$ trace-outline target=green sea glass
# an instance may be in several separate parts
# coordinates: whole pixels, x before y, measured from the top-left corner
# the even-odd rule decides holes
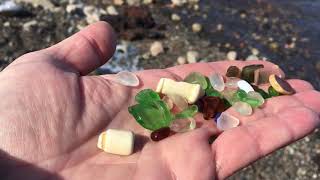
[[[181,112],[175,115],[175,119],[182,119],[192,117],[198,112],[198,106],[196,105],[192,105],[188,107]]]
[[[222,96],[220,92],[212,88],[208,89],[206,89],[205,92],[207,96],[221,97]]]
[[[268,93],[261,89],[255,89],[255,91],[259,93],[264,99],[270,98],[270,95]]]
[[[241,101],[245,101],[246,97],[247,99],[247,94],[244,90],[240,89],[236,91],[238,92],[235,93],[235,97]]]
[[[269,92],[270,97],[275,97],[280,95],[280,93],[275,90],[271,85],[268,89],[268,94]]]
[[[151,89],[145,89],[141,91],[135,96],[135,99],[137,103],[142,103],[155,101],[160,100],[160,98],[159,94],[154,91]]]
[[[201,74],[197,72],[193,72],[189,74],[184,80],[186,82],[193,84],[199,84],[203,90],[207,89],[208,85],[206,78],[206,77]]]
[[[142,103],[131,106],[128,109],[130,114],[132,114],[138,123],[145,128],[153,131],[159,129],[163,127],[169,126],[173,118],[167,106],[163,101],[159,100],[155,100],[153,101],[145,101]]]

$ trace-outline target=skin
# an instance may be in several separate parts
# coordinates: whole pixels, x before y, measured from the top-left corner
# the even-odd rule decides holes
[[[294,95],[277,97],[267,100],[263,108],[256,110],[253,116],[241,117],[230,108],[228,112],[240,118],[241,126],[224,132],[216,139],[212,145],[207,144],[210,136],[218,133],[213,121],[204,121],[201,116],[197,116],[198,126],[196,130],[187,133],[177,134],[157,143],[151,142],[148,138],[149,132],[138,125],[127,111],[127,107],[134,104],[134,96],[140,90],[146,88],[155,88],[158,81],[162,76],[179,80],[184,77],[190,72],[197,71],[207,75],[217,72],[223,74],[231,64],[241,67],[250,64],[262,63],[268,69],[279,75],[283,74],[280,69],[275,69],[273,64],[263,61],[240,62],[236,61],[191,64],[159,70],[147,70],[136,73],[141,81],[141,85],[135,88],[125,87],[113,81],[114,75],[94,76],[86,75],[107,61],[113,54],[115,47],[115,35],[109,25],[102,22],[98,22],[56,45],[43,50],[27,54],[19,58],[0,73],[0,130],[0,150],[9,156],[27,163],[23,166],[14,166],[6,169],[8,173],[0,179],[14,179],[18,177],[27,179],[28,169],[31,165],[50,173],[32,179],[93,179],[168,179],[201,180],[224,179],[258,159],[272,152],[309,134],[319,125],[320,95],[309,83],[301,80],[288,80],[292,87],[298,92]],[[105,153],[99,150],[96,146],[99,133],[108,128],[128,129],[137,133],[135,153],[130,156],[122,157]]]

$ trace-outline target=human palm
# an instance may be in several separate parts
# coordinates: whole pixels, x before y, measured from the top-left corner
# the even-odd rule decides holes
[[[214,72],[225,73],[228,66],[235,65],[242,67],[248,64],[261,63],[278,74],[283,73],[278,69],[274,69],[274,65],[268,62],[257,61],[247,62],[224,62],[191,64],[162,70],[151,70],[136,72],[142,84],[136,88],[131,88],[118,84],[112,80],[112,75],[96,76],[85,76],[90,72],[102,64],[112,55],[115,46],[114,35],[108,25],[100,22],[89,27],[79,33],[60,43],[47,49],[22,56],[0,73],[0,96],[2,100],[0,104],[0,112],[1,116],[0,125],[0,149],[10,155],[66,179],[88,179],[92,177],[96,179],[204,179],[224,179],[243,167],[277,149],[306,135],[314,130],[319,123],[320,101],[320,95],[309,83],[299,80],[289,80],[290,84],[294,87],[297,92],[294,96],[283,96],[269,99],[263,108],[255,110],[254,115],[244,118],[231,110],[227,110],[241,119],[241,126],[224,132],[211,145],[207,142],[211,135],[218,134],[213,122],[203,120],[199,114],[197,118],[199,128],[188,133],[178,134],[156,143],[151,142],[148,138],[149,132],[137,124],[127,111],[127,107],[134,104],[134,96],[140,90],[146,88],[155,89],[158,80],[163,77],[167,77],[179,80],[186,76],[189,72],[196,71],[208,75]],[[137,136],[135,150],[133,155],[123,157],[104,153],[96,148],[98,134],[108,128],[126,129],[134,131]],[[16,172],[27,173],[27,166],[14,167]],[[6,178],[11,179],[17,175],[9,173]],[[52,177],[37,177],[37,179],[44,178],[56,179]]]

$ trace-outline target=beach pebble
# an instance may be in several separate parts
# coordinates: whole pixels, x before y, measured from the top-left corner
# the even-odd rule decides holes
[[[236,60],[237,56],[237,52],[233,51],[229,51],[227,54],[227,60]]]
[[[130,86],[135,87],[139,85],[139,80],[138,78],[134,73],[126,71],[122,71],[120,72],[115,75],[115,79],[114,80],[119,83],[126,86]]]
[[[236,127],[240,124],[240,120],[237,118],[225,112],[223,112],[217,120],[217,128],[223,131]]]
[[[150,51],[152,56],[156,56],[165,51],[164,50],[162,43],[158,41],[156,41],[152,43],[150,47]]]
[[[246,81],[245,80],[241,80],[237,82],[239,89],[241,89],[245,91],[247,93],[251,92],[249,91],[254,91],[253,87]]]
[[[199,58],[199,53],[196,51],[188,51],[187,54],[187,62],[190,63],[196,63]]]
[[[172,4],[177,6],[181,6],[186,3],[187,3],[187,0],[171,0]]]
[[[198,23],[194,23],[193,25],[192,23],[192,31],[196,33],[200,32],[201,30],[202,32],[202,25]]]
[[[118,15],[119,14],[115,7],[111,5],[107,7],[107,13],[110,15]]]
[[[127,4],[130,6],[136,6],[140,5],[140,0],[127,0]]]
[[[171,15],[171,20],[176,21],[180,21],[181,19],[181,18],[177,13],[176,15],[175,13]]]
[[[251,54],[253,55],[249,55],[246,59],[248,61],[255,60],[259,60],[259,58],[255,55]]]
[[[133,132],[125,130],[109,129],[108,130],[100,134],[98,140],[97,147],[108,153],[119,155],[129,155],[133,153],[134,145],[134,136]]]
[[[187,60],[186,59],[185,57],[181,56],[180,55],[177,59],[177,63],[180,65],[185,64]]]
[[[124,0],[113,0],[113,2],[114,4],[119,6],[124,4]]]

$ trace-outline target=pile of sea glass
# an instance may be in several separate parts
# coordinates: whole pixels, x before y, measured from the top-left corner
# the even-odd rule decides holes
[[[135,98],[137,104],[129,107],[129,112],[143,128],[153,131],[150,138],[154,141],[159,141],[175,133],[181,133],[196,129],[196,122],[194,117],[198,112],[202,113],[205,120],[215,120],[217,127],[222,131],[237,127],[240,123],[239,119],[226,112],[227,108],[232,108],[242,116],[251,116],[255,108],[262,108],[266,99],[276,96],[283,95],[289,95],[295,93],[294,89],[282,78],[265,70],[262,64],[247,65],[241,69],[235,66],[230,66],[225,75],[216,73],[206,76],[198,72],[192,72],[185,77],[183,81],[178,82],[174,80],[166,78],[161,78],[157,86],[157,90],[145,89],[139,92]],[[258,87],[260,84],[270,85],[266,92]]]

